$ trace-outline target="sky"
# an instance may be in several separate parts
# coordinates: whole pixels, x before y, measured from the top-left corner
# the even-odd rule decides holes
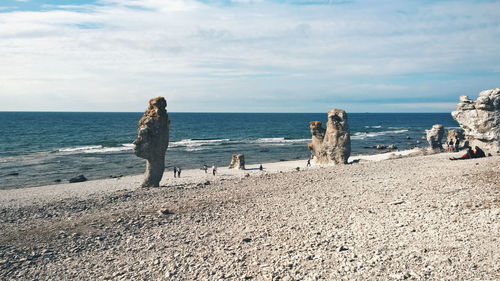
[[[455,109],[460,94],[476,98],[480,91],[500,87],[500,1],[470,0],[407,0],[188,0],[0,0],[0,111],[143,111],[150,97],[165,96],[170,112],[325,112],[335,107],[351,112],[449,112]]]

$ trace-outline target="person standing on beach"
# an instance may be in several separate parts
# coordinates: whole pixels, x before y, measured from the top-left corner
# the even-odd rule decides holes
[[[306,165],[308,167],[312,166],[311,165],[311,159],[309,158]]]
[[[214,164],[212,168],[213,176],[217,175],[216,174],[217,168]]]
[[[203,165],[203,168],[205,172],[206,175],[207,173],[208,168],[207,165]]]
[[[261,171],[263,171],[263,167],[262,164],[260,164],[259,169]]]
[[[173,172],[174,174],[174,178],[178,177],[177,176],[177,169],[174,165]]]
[[[177,171],[177,177],[180,178],[181,176],[181,170],[182,172],[181,168],[178,168]]]

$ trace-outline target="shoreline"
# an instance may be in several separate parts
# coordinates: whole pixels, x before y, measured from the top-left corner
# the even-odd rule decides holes
[[[132,175],[125,175],[120,177],[89,180],[84,182],[70,183],[63,183],[7,189],[0,189],[0,207],[5,206],[22,206],[31,200],[35,195],[40,203],[66,199],[74,197],[79,197],[96,194],[105,194],[116,191],[122,190],[126,190],[130,191],[139,189],[143,179],[143,174],[136,174]],[[221,167],[217,167],[217,175],[213,177],[211,167],[208,168],[207,175],[200,169],[190,169],[182,170],[181,178],[173,178],[173,171],[165,171],[160,186],[162,188],[181,186],[193,184],[202,184],[208,181],[219,182],[234,178],[244,178],[246,175],[253,176],[261,174],[272,174],[297,171],[297,167],[301,170],[308,170],[336,166],[332,164],[317,164],[311,161],[311,167],[306,167],[307,159],[293,160],[263,163],[264,171],[259,171],[259,164],[246,165],[246,170],[230,169],[226,166]],[[422,155],[422,150],[418,148],[409,150],[395,151],[370,155],[359,155],[349,157],[349,165],[357,165],[358,163],[382,161],[402,157],[411,157],[412,154],[418,155]]]

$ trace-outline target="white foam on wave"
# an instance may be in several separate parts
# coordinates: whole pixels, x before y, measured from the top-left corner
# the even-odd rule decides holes
[[[310,141],[310,139],[295,139],[277,138],[260,138],[251,142],[256,143],[300,143]]]
[[[352,139],[364,139],[374,137],[383,136],[381,135],[397,134],[407,132],[410,130],[404,129],[402,130],[383,131],[379,132],[358,132],[352,135],[351,138]]]
[[[186,139],[178,141],[169,143],[169,147],[195,147],[213,145],[220,145],[224,143],[226,143],[230,141],[230,139],[217,139],[199,140]]]
[[[366,128],[373,128],[378,129],[376,128],[381,128],[383,127],[379,125],[377,126],[363,126]]]
[[[102,153],[117,152],[131,150],[134,148],[134,144],[122,144],[122,146],[118,147],[103,147],[102,145],[86,146],[85,146],[66,148],[59,149],[57,152],[70,153],[74,154],[77,153]]]

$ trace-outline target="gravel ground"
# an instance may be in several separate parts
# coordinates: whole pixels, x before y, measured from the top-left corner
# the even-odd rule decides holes
[[[9,200],[0,200],[0,280],[406,280],[500,280],[500,157],[455,161],[448,161],[448,153],[306,170],[279,172],[252,172],[249,176],[241,175],[184,181],[167,180],[164,188],[136,189],[128,187],[137,177],[83,183],[97,186],[105,191],[37,199],[48,188],[38,187],[9,193]],[[16,194],[23,204],[19,204],[12,194]]]

